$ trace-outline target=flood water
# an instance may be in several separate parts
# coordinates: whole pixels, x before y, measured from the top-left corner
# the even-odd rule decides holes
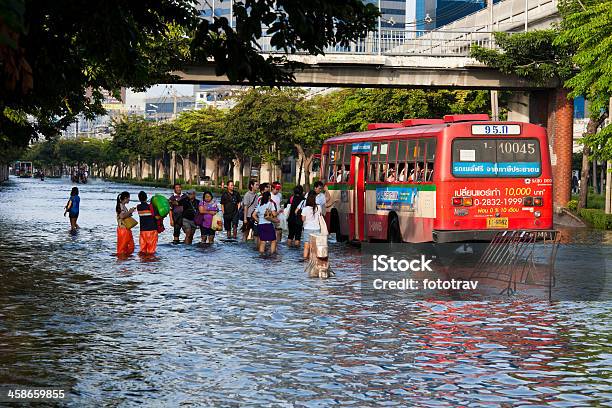
[[[293,406],[322,407],[337,404],[353,406],[510,406],[551,404],[562,407],[612,404],[612,302],[538,302],[515,299],[492,302],[409,302],[397,298],[372,300],[360,297],[359,250],[342,244],[330,244],[331,265],[337,277],[324,281],[305,277],[299,251],[280,246],[279,256],[261,259],[251,247],[241,243],[217,243],[208,248],[171,245],[170,229],[161,235],[157,258],[145,261],[135,255],[122,261],[115,258],[115,198],[121,190],[130,190],[134,201],[139,187],[95,181],[81,187],[80,233],[70,236],[68,219],[61,216],[71,187],[67,180],[12,179],[0,188],[0,383],[70,389],[68,406],[179,406]],[[577,239],[599,238],[596,245],[612,245],[612,236],[584,229]]]

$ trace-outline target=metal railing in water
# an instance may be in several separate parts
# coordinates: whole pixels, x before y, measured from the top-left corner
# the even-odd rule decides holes
[[[488,279],[505,283],[502,293],[512,294],[516,292],[519,286],[530,287],[543,287],[547,289],[549,298],[552,294],[552,288],[555,284],[554,265],[561,235],[555,230],[517,230],[515,231],[502,231],[497,234],[487,247],[470,277],[473,280]]]
[[[440,30],[424,31],[402,30],[383,30],[379,33],[374,31],[366,37],[359,39],[346,46],[333,46],[325,48],[325,54],[383,55],[388,56],[460,56],[465,57],[469,56],[471,47],[475,45],[487,48],[496,48],[493,33],[489,31],[444,31]],[[271,46],[271,36],[264,36],[258,42],[262,53],[273,54],[286,54],[285,50]]]

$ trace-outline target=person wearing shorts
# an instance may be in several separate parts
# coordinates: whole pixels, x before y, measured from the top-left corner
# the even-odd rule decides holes
[[[71,191],[70,197],[65,207],[64,216],[69,215],[70,224],[71,226],[71,232],[76,232],[79,227],[77,223],[77,220],[79,216],[80,199],[79,195],[79,191],[77,187],[73,187]]]
[[[202,201],[200,202],[199,209],[200,214],[203,214],[203,220],[201,226],[200,225],[202,243],[214,243],[215,232],[212,228],[212,222],[214,215],[218,212],[218,208],[217,203],[213,201],[213,194],[209,191],[204,192]]]
[[[198,211],[199,204],[199,200],[196,199],[196,191],[191,191],[178,203],[183,207],[182,222],[182,227],[185,234],[185,238],[184,243],[188,245],[192,243],[195,232],[196,232],[197,226],[195,222],[195,217]]]
[[[301,209],[301,215],[303,223],[303,237],[304,247],[303,256],[306,261],[310,255],[310,235],[320,233],[319,215],[321,214],[320,206],[316,203],[317,193],[314,191],[310,191]]]

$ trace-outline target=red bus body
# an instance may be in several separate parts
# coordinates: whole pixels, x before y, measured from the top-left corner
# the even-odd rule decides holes
[[[334,203],[327,215],[331,231],[351,240],[391,239],[396,234],[403,242],[441,242],[488,241],[500,230],[552,229],[552,174],[546,132],[543,127],[527,123],[482,121],[480,116],[466,122],[456,115],[440,120],[404,127],[376,125],[372,131],[350,133],[326,140],[322,149],[322,179],[326,181]],[[500,129],[511,130],[513,134],[473,134]],[[484,158],[494,158],[493,162],[480,160]],[[412,176],[405,178],[409,170]],[[376,179],[381,174],[384,179]]]

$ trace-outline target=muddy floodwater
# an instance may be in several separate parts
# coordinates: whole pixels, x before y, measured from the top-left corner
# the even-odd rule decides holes
[[[525,301],[518,298],[492,302],[410,302],[400,298],[372,299],[360,296],[359,250],[341,243],[330,243],[330,263],[337,277],[327,280],[306,278],[300,252],[281,245],[277,257],[262,259],[249,245],[219,242],[210,247],[171,245],[171,230],[162,234],[156,259],[143,260],[136,255],[121,261],[115,257],[115,198],[121,190],[130,190],[133,202],[140,187],[95,181],[81,187],[80,233],[70,236],[68,219],[61,216],[71,187],[67,180],[12,179],[0,187],[0,383],[69,389],[69,398],[60,404],[71,406],[260,406],[291,406],[324,407],[336,404],[354,406],[519,406],[552,404],[559,407],[612,405],[612,301],[568,302]],[[570,236],[594,248],[612,244],[612,235],[585,229]]]

